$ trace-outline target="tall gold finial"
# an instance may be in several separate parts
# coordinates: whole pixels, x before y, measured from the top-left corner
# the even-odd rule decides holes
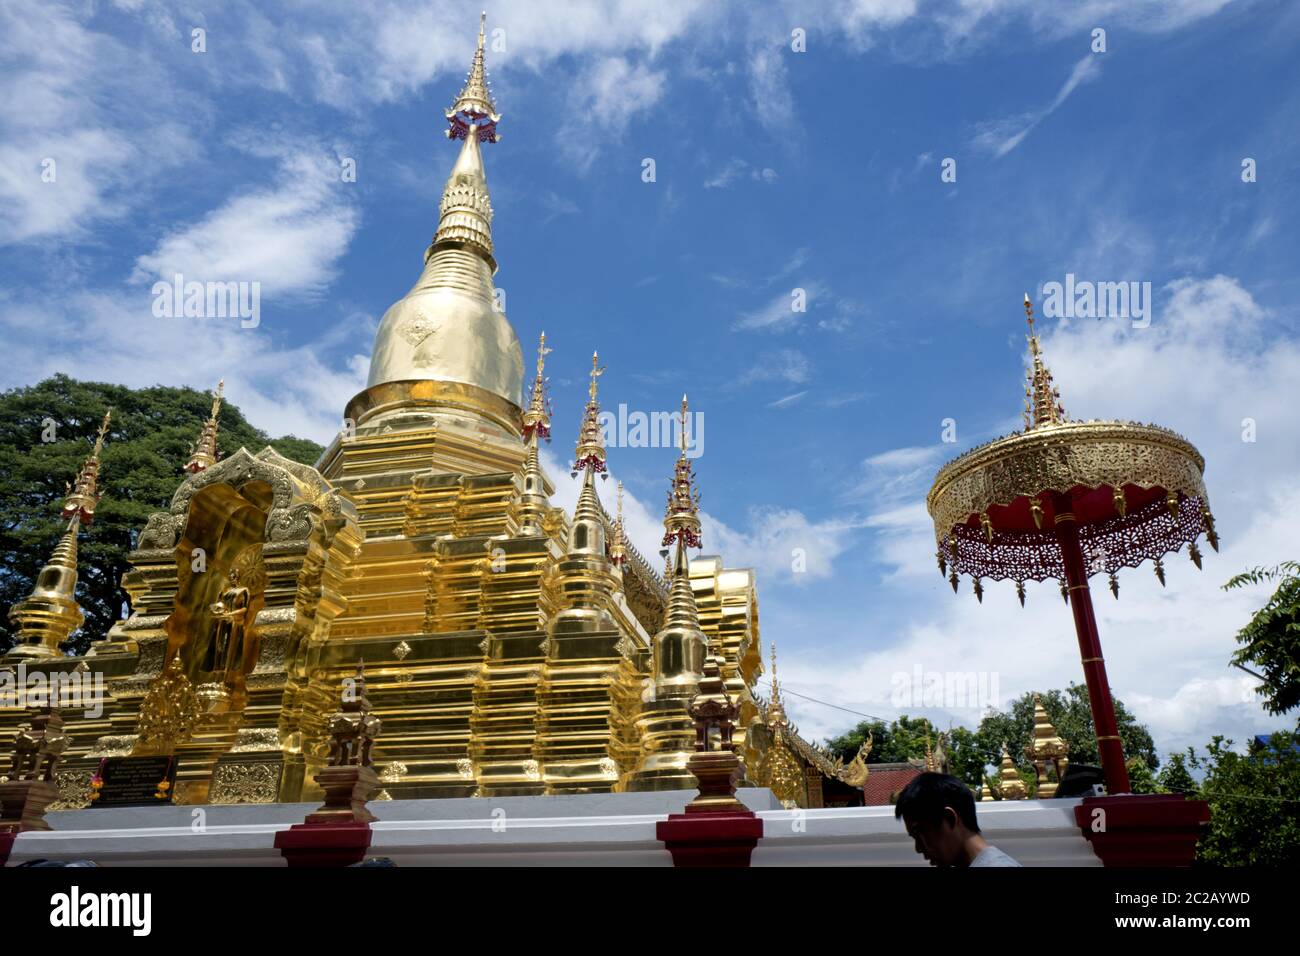
[[[464,86],[451,106],[444,112],[450,126],[445,135],[454,139],[465,138],[472,127],[477,131],[477,137],[480,141],[495,142],[500,138],[495,129],[500,118],[492,97],[484,60],[486,11],[481,16],[476,50]]]
[[[677,540],[680,552],[684,547],[701,548],[701,526],[699,518],[699,490],[693,487],[694,473],[687,456],[689,420],[688,398],[683,394],[681,409],[681,428],[680,451],[671,488],[669,492],[664,521],[665,533],[662,544],[666,546]]]
[[[544,330],[540,335],[537,356],[536,375],[533,385],[530,404],[523,417],[524,435],[526,440],[534,437],[543,438],[549,441],[551,418],[550,407],[546,392],[547,379],[544,374],[545,357],[554,350],[546,346],[546,336]]]
[[[200,472],[216,463],[219,457],[217,442],[219,427],[219,415],[223,399],[224,379],[220,379],[212,398],[211,411],[193,448],[191,456],[185,467],[186,471],[192,474]]]
[[[998,791],[1003,800],[1014,800],[1025,799],[1028,794],[1027,788],[1016,767],[1004,741],[1003,746],[999,773],[1000,779]]]
[[[927,772],[937,772],[937,767],[934,753],[932,747],[930,734],[927,727],[925,735],[925,750],[924,767]]]
[[[624,493],[623,483],[619,481],[617,487],[617,516],[613,528],[614,536],[609,551],[609,555],[612,562],[621,568],[626,561],[627,555],[623,505]]]
[[[74,483],[66,483],[67,496],[61,515],[65,521],[77,521],[80,525],[90,525],[93,521],[96,504],[102,495],[97,490],[98,473],[101,462],[100,458],[111,420],[111,408],[102,419],[92,451],[81,467]]]
[[[783,708],[778,677],[777,664],[777,653],[776,642],[772,641],[770,648],[770,654],[772,674],[771,679],[771,704],[772,708],[781,710],[783,713]]]
[[[600,409],[597,396],[598,392],[598,378],[607,370],[598,364],[598,352],[593,352],[592,365],[590,375],[589,400],[586,406],[578,440],[575,451],[575,461],[572,473],[575,477],[580,470],[604,475],[606,471],[606,454],[601,426],[599,420]]]
[[[1023,415],[1026,430],[1066,421],[1065,411],[1060,401],[1060,393],[1053,383],[1053,377],[1043,360],[1039,342],[1034,324],[1033,305],[1027,292],[1024,297],[1024,305],[1029,331],[1028,340],[1031,356],[1031,367],[1027,373],[1026,406]]]

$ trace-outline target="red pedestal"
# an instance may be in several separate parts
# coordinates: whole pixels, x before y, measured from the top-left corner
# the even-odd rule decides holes
[[[0,831],[0,867],[4,867],[11,852],[14,843],[18,835],[17,831]]]
[[[673,856],[674,867],[749,867],[752,851],[763,834],[763,821],[750,811],[723,811],[719,812],[692,812],[670,815],[668,819],[657,824],[656,834]]]
[[[282,853],[290,867],[342,867],[362,862],[371,841],[371,830],[369,824],[364,822],[310,823],[298,824],[277,833],[274,844]]]
[[[1197,844],[1210,820],[1209,806],[1205,801],[1189,800],[1178,794],[1128,795],[1085,798],[1075,810],[1076,821],[1097,855],[1106,867],[1187,867],[1193,863]]]

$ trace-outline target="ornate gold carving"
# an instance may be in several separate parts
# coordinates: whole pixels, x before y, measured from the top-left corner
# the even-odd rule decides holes
[[[88,769],[59,771],[57,775],[58,798],[47,809],[52,810],[63,810],[82,809],[91,806],[91,780],[95,772]]]
[[[473,779],[474,775],[473,770],[473,762],[468,758],[459,758],[456,764],[458,774],[463,778],[468,779]]]
[[[133,751],[138,737],[134,733],[125,735],[109,735],[98,738],[95,744],[87,754],[88,757],[98,757],[123,756],[130,755]]]
[[[385,783],[396,783],[401,781],[407,773],[408,769],[406,765],[398,761],[393,761],[388,764],[380,778]]]
[[[402,641],[394,647],[393,654],[397,660],[402,661],[413,651],[410,646],[406,641]]]
[[[277,803],[281,768],[280,761],[218,762],[214,772],[209,802],[216,805]]]
[[[235,744],[230,749],[230,753],[280,752],[282,748],[278,730],[272,726],[265,728],[241,728],[237,733]]]

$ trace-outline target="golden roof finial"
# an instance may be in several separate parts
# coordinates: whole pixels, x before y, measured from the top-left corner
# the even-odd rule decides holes
[[[693,486],[694,472],[687,457],[689,418],[687,397],[683,395],[681,410],[681,428],[680,451],[668,497],[664,521],[665,529],[662,545],[666,546],[677,540],[681,546],[697,548],[701,547],[701,526],[699,518],[699,491]]]
[[[523,417],[524,435],[525,439],[531,439],[535,435],[540,438],[550,439],[551,414],[546,392],[547,379],[544,374],[545,356],[554,351],[546,346],[546,336],[544,330],[540,335],[537,357],[536,376],[533,385],[530,404]]]
[[[1024,412],[1025,429],[1028,430],[1051,424],[1056,424],[1066,420],[1065,412],[1060,400],[1060,393],[1053,383],[1053,376],[1043,360],[1041,349],[1034,324],[1033,305],[1027,292],[1024,297],[1024,304],[1029,330],[1028,340],[1031,356],[1031,366],[1027,374],[1026,405]]]
[[[1027,788],[1016,767],[1009,753],[1006,743],[1004,742],[1001,756],[999,792],[1003,800],[1012,800],[1025,799],[1028,793]]]
[[[101,462],[100,458],[111,420],[111,408],[102,419],[91,454],[84,462],[74,482],[65,484],[68,493],[62,512],[62,519],[69,521],[74,520],[83,525],[90,525],[93,520],[96,503],[103,496],[97,490],[98,473]]]
[[[612,562],[620,567],[625,563],[627,553],[625,535],[623,502],[624,492],[623,483],[619,481],[617,487],[617,516],[613,527],[614,537],[609,550],[609,555]]]
[[[578,440],[575,451],[575,461],[572,473],[575,477],[577,472],[584,469],[596,473],[606,474],[606,454],[601,426],[599,420],[600,409],[597,397],[598,390],[597,379],[607,370],[598,364],[598,352],[593,352],[592,367],[590,375],[589,400],[586,406]]]
[[[936,772],[937,770],[934,753],[932,749],[931,739],[928,726],[925,735],[925,753],[924,764],[926,772]]]
[[[217,439],[219,428],[219,413],[223,401],[224,379],[220,379],[213,395],[210,415],[204,424],[199,437],[195,443],[189,460],[185,467],[186,471],[192,474],[200,472],[216,463],[219,457],[217,446]]]
[[[1069,749],[1052,724],[1039,694],[1034,694],[1034,725],[1031,740],[1025,749],[1025,754],[1034,765],[1038,782],[1036,797],[1049,798],[1054,795],[1067,766]],[[1048,773],[1049,765],[1056,774],[1054,780]]]
[[[450,138],[465,138],[471,126],[477,130],[477,138],[482,141],[495,142],[499,139],[495,126],[501,118],[492,99],[484,58],[486,11],[481,14],[476,50],[464,85],[450,108],[444,111],[450,127],[445,134]]]
[[[771,680],[771,698],[768,709],[768,727],[775,728],[784,723],[785,715],[777,671],[777,661],[776,644],[774,640],[770,646],[771,667],[772,671]]]

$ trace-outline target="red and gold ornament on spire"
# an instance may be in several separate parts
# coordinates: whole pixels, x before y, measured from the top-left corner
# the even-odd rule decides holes
[[[665,534],[661,545],[666,546],[679,539],[685,547],[698,548],[702,546],[701,527],[698,515],[699,509],[699,490],[693,487],[694,473],[686,453],[689,439],[689,415],[687,397],[683,395],[681,410],[680,453],[675,468],[675,473],[668,496],[665,518]]]
[[[523,436],[526,442],[535,437],[550,442],[552,409],[546,388],[548,380],[544,375],[545,356],[554,351],[546,346],[546,336],[544,330],[540,336],[535,379],[533,384],[530,404],[523,414]]]
[[[593,473],[607,477],[606,453],[601,425],[599,421],[600,408],[597,397],[598,391],[598,379],[605,371],[605,367],[598,365],[598,352],[593,352],[592,366],[590,374],[589,397],[575,451],[575,462],[571,473],[575,478],[579,471],[588,470]]]
[[[501,118],[493,100],[484,60],[486,12],[482,12],[476,51],[464,86],[451,106],[445,112],[449,125],[446,135],[452,139],[464,139],[473,128],[480,142],[499,142],[497,124]]]

